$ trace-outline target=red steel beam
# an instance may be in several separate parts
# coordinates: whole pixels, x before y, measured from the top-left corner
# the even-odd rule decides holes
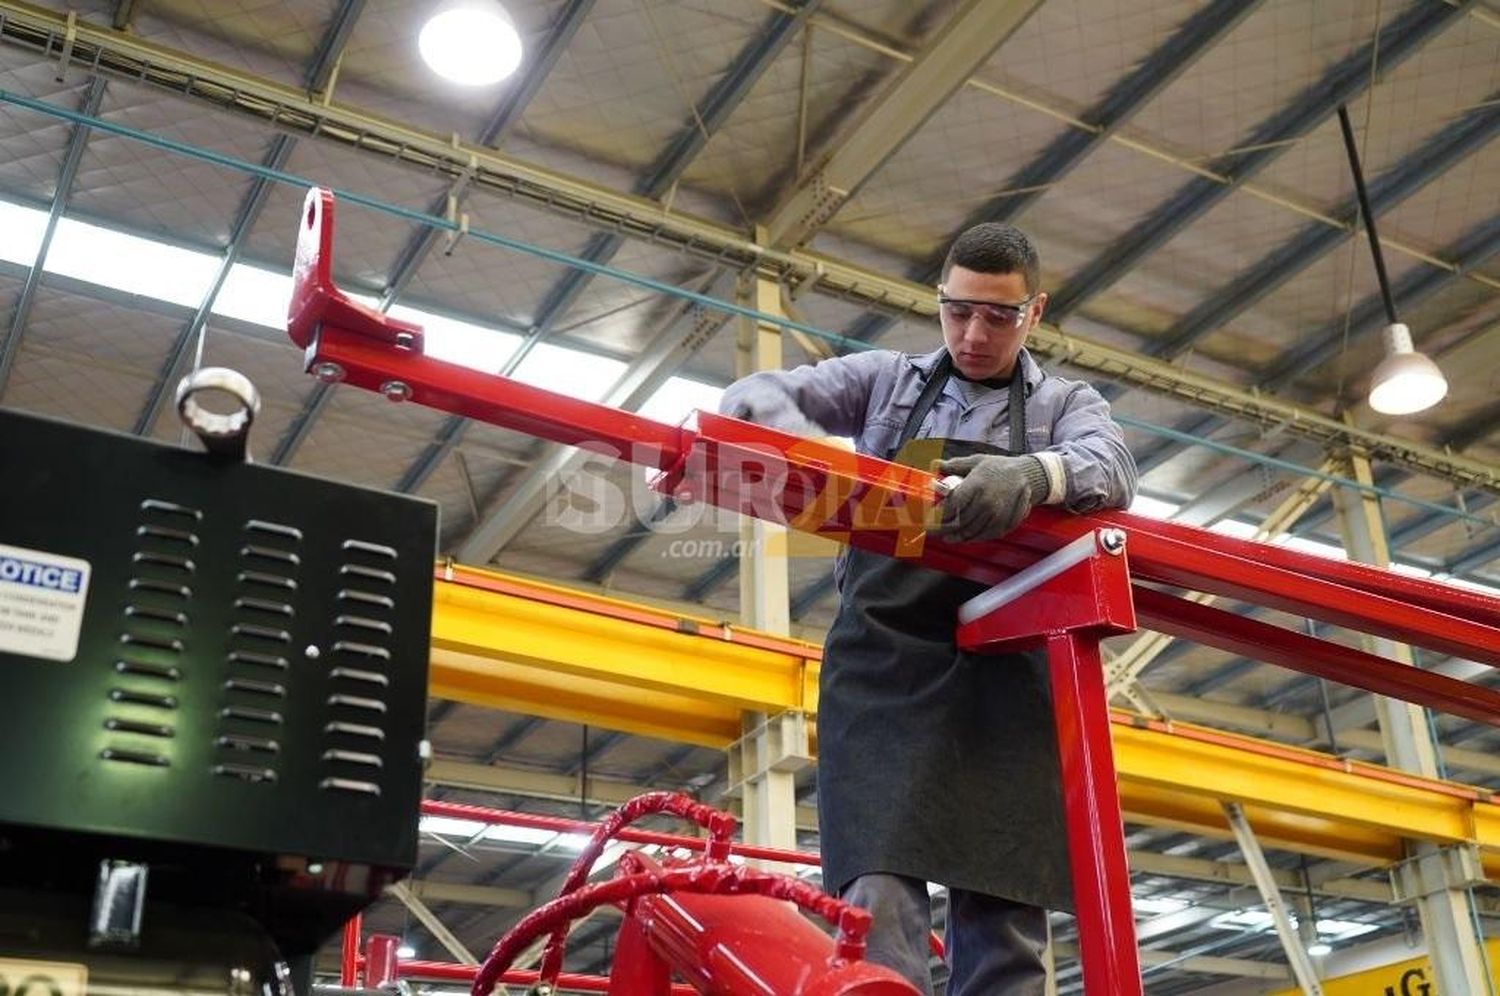
[[[710,413],[698,413],[696,429],[670,425],[424,356],[420,330],[350,301],[331,282],[332,196],[311,190],[299,237],[289,335],[306,349],[306,368],[383,394],[660,469],[662,490],[736,510],[987,583],[996,583],[1091,529],[1110,525],[1127,531],[1135,578],[1232,597],[1500,667],[1500,597],[1118,511],[1079,516],[1048,508],[1035,510],[1018,529],[1000,541],[955,546],[927,537],[923,525],[932,517],[936,482],[932,474]],[[1494,693],[1473,684],[1454,689],[1448,679],[1286,630],[1201,606],[1135,585],[1143,620],[1149,626],[1308,673],[1339,676],[1342,682],[1500,725]]]

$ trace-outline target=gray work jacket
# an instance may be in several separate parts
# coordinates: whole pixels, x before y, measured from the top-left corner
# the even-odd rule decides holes
[[[820,426],[830,435],[852,437],[859,452],[889,459],[926,379],[944,352],[942,348],[920,355],[873,349],[787,370],[752,373],[726,389],[720,410],[731,410],[741,398],[755,398],[758,421],[774,426],[800,422],[799,413]],[[1026,390],[1027,439],[1025,450],[1043,459],[1054,487],[1046,500],[1078,513],[1127,506],[1135,495],[1137,469],[1118,425],[1111,418],[1108,402],[1088,384],[1046,373],[1023,348],[1018,359]],[[981,391],[971,403],[956,376],[951,378],[916,435],[986,442],[1020,451],[1008,438],[1009,393],[1004,388]]]

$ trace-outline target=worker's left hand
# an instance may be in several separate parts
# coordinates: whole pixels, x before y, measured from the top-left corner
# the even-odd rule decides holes
[[[937,469],[940,476],[956,475],[964,478],[941,503],[942,518],[935,531],[941,538],[955,542],[969,542],[999,538],[1014,529],[1048,492],[1048,478],[1043,464],[1034,456],[973,455],[940,461]]]

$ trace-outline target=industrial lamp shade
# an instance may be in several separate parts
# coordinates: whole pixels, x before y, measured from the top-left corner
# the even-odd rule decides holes
[[[1414,349],[1408,327],[1402,323],[1394,323],[1386,327],[1385,334],[1387,355],[1374,371],[1369,398],[1370,408],[1383,414],[1394,415],[1414,414],[1436,405],[1447,394],[1448,384],[1442,372],[1430,358]]]
[[[437,5],[419,34],[418,49],[425,63],[437,74],[460,85],[481,86],[497,83],[513,74],[520,64],[522,56],[521,38],[506,10],[497,0],[451,0]]]

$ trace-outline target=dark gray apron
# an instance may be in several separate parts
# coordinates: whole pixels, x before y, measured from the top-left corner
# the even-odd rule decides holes
[[[820,833],[825,889],[841,890],[859,874],[894,873],[1053,909],[1072,910],[1073,903],[1049,679],[1044,654],[974,655],[956,649],[956,607],[984,589],[984,585],[852,547],[846,551],[839,612],[824,647],[818,712]],[[980,453],[1023,453],[1026,449],[1024,381],[1019,365],[1011,378],[1008,450],[977,441],[938,440],[943,457]],[[946,355],[928,379],[890,459],[916,436],[951,370]]]

